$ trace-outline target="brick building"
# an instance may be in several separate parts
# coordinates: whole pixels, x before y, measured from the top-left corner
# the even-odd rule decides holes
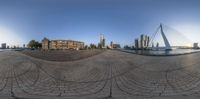
[[[76,50],[80,49],[83,49],[84,47],[84,42],[77,41],[71,40],[50,40],[46,38],[45,37],[42,41],[42,49],[48,50],[49,49],[78,49]]]

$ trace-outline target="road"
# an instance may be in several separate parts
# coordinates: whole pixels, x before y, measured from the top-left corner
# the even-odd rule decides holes
[[[70,99],[200,99],[200,53],[189,54],[185,55],[175,56],[145,56],[110,50],[108,50],[100,54],[80,60],[64,62],[47,61],[40,59],[34,58],[15,51],[10,51],[0,52],[0,98],[38,98],[42,99],[46,98],[59,99],[57,98]]]

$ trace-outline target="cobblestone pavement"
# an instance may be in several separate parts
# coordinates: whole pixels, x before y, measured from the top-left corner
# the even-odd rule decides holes
[[[92,56],[99,54],[105,51],[103,50],[97,49],[93,49],[91,50],[48,50],[42,51],[44,50],[40,51],[42,50],[27,50],[19,51],[22,53],[32,57],[38,58],[49,61],[59,61],[61,62],[66,61],[64,62],[69,61],[73,61],[82,59]]]
[[[26,55],[22,54],[18,52],[10,51],[0,52],[0,95],[1,99],[4,98],[38,98],[43,99],[47,98],[56,99],[61,98],[66,99],[109,99],[109,95],[113,99],[200,99],[200,53],[191,54],[176,56],[161,57],[149,56],[144,56],[138,55],[117,51],[108,50],[100,54],[87,58],[75,61],[63,62],[59,62],[47,61],[30,57]]]

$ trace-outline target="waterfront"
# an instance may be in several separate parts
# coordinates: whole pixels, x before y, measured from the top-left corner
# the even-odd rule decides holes
[[[174,49],[169,51],[161,50],[158,51],[154,50],[128,50],[122,49],[120,50],[126,52],[130,53],[143,55],[154,56],[166,56],[181,55],[193,53],[200,52],[200,49]]]
[[[17,51],[5,51],[0,53],[0,81],[1,79],[0,88],[0,96],[3,98],[9,98],[13,97],[18,98],[49,98],[80,99],[104,99],[110,95],[115,99],[170,99],[174,98],[179,99],[199,99],[200,95],[200,64],[199,60],[200,56],[200,53],[195,53],[191,54],[166,57],[145,56],[141,55],[127,53],[119,51],[108,50],[98,54],[86,58],[74,61],[61,62],[47,61],[40,58],[34,58],[21,53]]]

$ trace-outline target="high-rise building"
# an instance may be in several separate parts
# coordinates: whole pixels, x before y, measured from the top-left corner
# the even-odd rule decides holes
[[[144,37],[143,44],[144,42],[143,47],[144,48],[146,48],[147,44],[147,35],[144,35]]]
[[[25,48],[25,44],[23,44],[23,48]]]
[[[135,39],[135,49],[139,49],[139,40],[137,39]]]
[[[140,37],[140,47],[141,49],[148,48],[149,47],[150,37],[146,35],[142,34]]]
[[[148,48],[149,47],[149,43],[150,39],[149,36],[145,35],[144,34],[144,38],[143,43],[144,43],[143,48]]]
[[[104,35],[102,33],[100,36],[100,43],[102,47],[102,48],[106,48]]]
[[[5,49],[6,49],[6,43],[2,43],[2,47],[0,48]]]
[[[152,43],[152,48],[154,48],[154,43]]]
[[[147,47],[149,47],[150,39],[149,35],[148,37],[147,35]]]
[[[157,41],[156,48],[159,48],[159,43]]]
[[[140,37],[140,48],[143,49],[144,45],[144,37],[143,33]]]
[[[198,43],[194,43],[193,46],[194,49],[198,49],[199,48]]]
[[[113,42],[111,40],[110,47],[111,48],[113,48]]]

